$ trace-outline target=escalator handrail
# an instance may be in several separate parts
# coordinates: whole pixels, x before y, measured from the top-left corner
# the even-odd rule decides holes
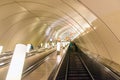
[[[101,63],[99,63],[99,64],[103,66],[103,67],[109,71],[111,71],[107,73],[109,74],[113,77],[118,80],[120,80],[120,76],[118,75],[110,69]],[[96,60],[97,64],[98,62]]]
[[[54,76],[54,80],[55,80],[58,74],[63,62],[67,54],[68,48],[67,46],[67,51],[66,52],[61,60],[60,64],[58,66],[58,70],[57,68],[56,75]]]
[[[55,51],[52,52],[45,57],[38,61],[34,64],[29,67],[23,72],[22,77],[23,78],[28,75],[30,75],[28,74],[37,68],[43,63],[46,62],[44,61],[48,59],[50,55],[53,55],[51,54]]]
[[[67,49],[65,54],[63,56],[59,64],[55,66],[54,70],[53,71],[50,75],[48,79],[49,80],[56,80],[57,76],[62,65],[63,61],[64,60],[66,55],[67,55],[68,47],[67,45],[66,49]]]
[[[92,56],[93,59],[91,60],[93,60],[98,64],[102,66],[104,68],[110,71],[110,72],[107,73],[109,74],[113,77],[118,80],[120,80],[120,76],[118,75],[116,74],[118,73],[116,73],[110,69],[105,65],[98,61],[93,57]],[[89,57],[86,53],[85,55]]]
[[[70,59],[69,61],[70,55],[69,53],[67,59],[68,60],[67,63],[66,72],[65,76],[65,80],[67,80],[68,76],[69,67],[69,63]]]

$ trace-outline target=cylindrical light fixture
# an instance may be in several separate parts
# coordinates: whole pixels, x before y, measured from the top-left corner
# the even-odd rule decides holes
[[[26,54],[27,46],[23,44],[17,44],[14,51],[10,64],[9,69],[7,75],[6,80],[21,80],[22,72],[24,64]]]

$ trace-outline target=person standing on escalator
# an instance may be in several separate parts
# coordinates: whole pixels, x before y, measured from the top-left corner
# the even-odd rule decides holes
[[[72,51],[76,52],[78,49],[75,43],[74,42],[70,42],[69,49]]]

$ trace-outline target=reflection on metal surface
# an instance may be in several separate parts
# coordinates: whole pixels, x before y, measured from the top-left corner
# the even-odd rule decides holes
[[[0,60],[7,59],[9,57],[4,56],[0,58]]]
[[[27,51],[25,52],[30,52],[31,46],[31,44],[27,44]]]
[[[57,64],[59,64],[61,60],[61,56],[59,55],[57,55]]]
[[[0,66],[4,65],[6,63],[1,62],[3,63],[0,63]]]
[[[66,52],[65,48],[64,50],[63,48],[63,54],[67,53]]]

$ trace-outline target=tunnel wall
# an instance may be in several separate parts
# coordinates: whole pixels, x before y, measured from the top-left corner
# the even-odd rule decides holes
[[[120,4],[119,6],[120,1],[118,0],[0,0],[0,45],[4,46],[3,52],[6,51],[12,51],[14,48],[16,43],[21,43],[26,44],[30,43],[34,45],[34,46],[42,42],[46,42],[50,36],[51,35],[56,35],[53,33],[50,34],[49,37],[45,35],[47,33],[45,33],[48,27],[51,27],[48,25],[50,25],[55,22],[60,18],[61,20],[61,18],[67,21],[66,25],[71,24],[74,30],[72,31],[80,33],[80,36],[75,39],[76,44],[84,51],[95,57],[98,60],[114,68],[117,68],[120,72],[119,64],[120,66],[120,21]],[[56,28],[56,32],[58,32],[62,25],[60,27]],[[51,21],[52,22],[47,22],[47,21]],[[69,29],[69,28],[70,27],[66,28]]]
[[[120,5],[117,4],[120,2],[120,1],[116,0],[99,0],[101,1],[93,0],[92,1],[86,0],[81,0],[79,1],[85,5],[90,11],[94,13],[94,15],[98,18],[91,23],[92,25],[90,29],[85,32],[75,39],[76,44],[78,45],[80,49],[81,49],[86,53],[89,55],[91,55],[99,61],[103,63],[120,72],[120,26],[119,20],[120,22]]]

